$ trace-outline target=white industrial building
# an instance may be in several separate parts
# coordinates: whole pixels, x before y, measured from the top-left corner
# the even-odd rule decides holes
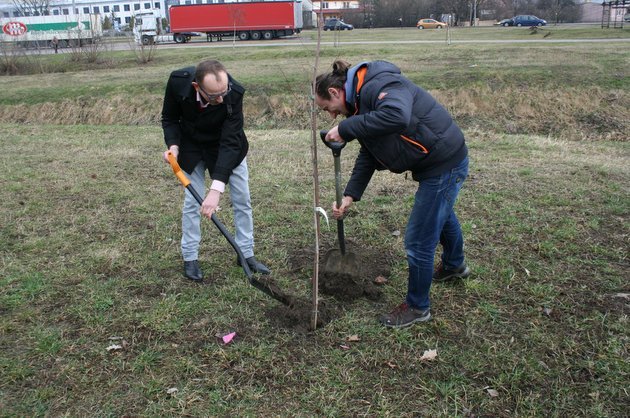
[[[172,5],[179,5],[217,3],[223,3],[232,2],[229,0],[137,0],[133,1],[125,0],[51,0],[49,4],[49,15],[95,14],[100,14],[102,17],[109,16],[115,27],[123,27],[129,23],[134,15],[149,11],[164,18],[168,18],[167,9]],[[0,0],[0,18],[4,18],[19,17],[21,13],[10,0]],[[311,0],[302,0],[303,10],[308,11],[312,10]],[[37,13],[29,13],[26,15],[37,15]]]

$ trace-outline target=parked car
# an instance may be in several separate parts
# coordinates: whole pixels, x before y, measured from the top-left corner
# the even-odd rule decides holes
[[[325,21],[323,28],[324,31],[329,30],[353,30],[353,25],[349,24],[346,23],[339,19],[335,18],[330,18]]]
[[[544,26],[548,23],[544,20],[532,15],[519,15],[512,18],[513,22],[512,26],[519,26],[517,27],[526,26]]]
[[[416,25],[418,29],[441,29],[447,27],[447,23],[442,22],[432,19],[420,19],[417,23],[417,25]]]
[[[625,22],[630,22],[630,12],[625,14],[623,19],[624,19]]]
[[[496,23],[495,24],[495,25],[507,27],[508,26],[513,26],[514,22],[512,18],[508,18],[510,19],[504,19]]]

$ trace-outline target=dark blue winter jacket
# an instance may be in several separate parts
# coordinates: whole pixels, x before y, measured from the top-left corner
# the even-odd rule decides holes
[[[346,141],[357,139],[361,146],[351,177],[343,194],[353,197],[356,202],[360,199],[375,170],[387,169],[395,173],[410,171],[416,181],[440,175],[458,165],[468,155],[463,133],[453,120],[447,110],[443,107],[427,92],[402,75],[399,68],[386,61],[363,62],[349,69],[345,86],[346,96],[346,104],[352,115],[339,123],[339,134]]]

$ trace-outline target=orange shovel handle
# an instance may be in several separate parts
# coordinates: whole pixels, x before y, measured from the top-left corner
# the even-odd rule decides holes
[[[180,167],[178,163],[176,158],[172,152],[168,151],[167,156],[169,163],[171,166],[176,177],[177,177],[184,187],[186,187],[190,184],[190,180],[188,178],[184,173]]]

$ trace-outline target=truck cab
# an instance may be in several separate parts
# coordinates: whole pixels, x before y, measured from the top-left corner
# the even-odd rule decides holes
[[[146,12],[148,13],[140,13],[135,15],[135,21],[133,30],[135,39],[138,44],[149,45],[157,43],[168,42],[184,43],[190,41],[193,36],[200,36],[200,34],[192,32],[176,33],[170,33],[162,26],[162,19],[158,13]]]

